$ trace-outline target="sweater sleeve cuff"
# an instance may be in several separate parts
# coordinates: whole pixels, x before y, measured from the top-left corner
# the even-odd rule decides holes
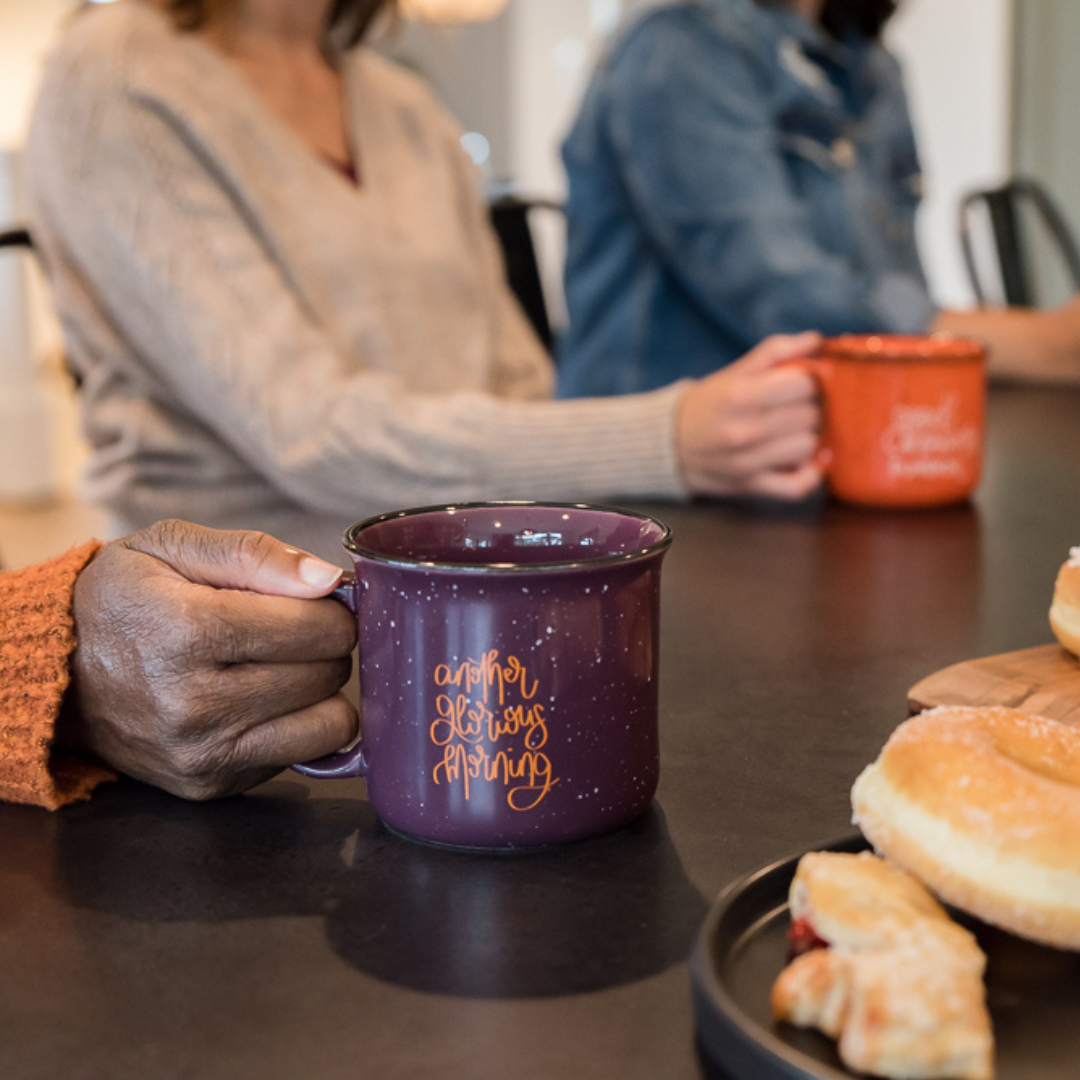
[[[72,607],[73,588],[78,575],[98,551],[101,544],[94,541],[75,548],[49,562],[0,574],[0,799],[54,809],[87,796],[100,783],[117,775],[98,763],[52,751],[54,728],[70,678],[69,660],[76,645]]]
[[[685,379],[656,391],[615,397],[574,399],[540,403],[500,404],[497,423],[506,429],[495,437],[501,448],[487,486],[501,494],[507,488],[507,497],[520,497],[512,492],[525,490],[533,498],[682,498],[688,494],[680,474],[676,450],[675,427],[678,404],[691,382]]]

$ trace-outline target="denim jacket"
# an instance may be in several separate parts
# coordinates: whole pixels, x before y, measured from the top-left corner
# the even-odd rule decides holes
[[[922,332],[935,315],[917,253],[913,228],[921,172],[898,64],[882,46],[863,42],[839,44],[787,8],[745,0],[682,0],[648,12],[630,24],[598,67],[563,151],[569,181],[566,289],[570,321],[559,350],[560,396],[616,394],[645,390],[724,367],[768,334],[815,329],[824,332]]]

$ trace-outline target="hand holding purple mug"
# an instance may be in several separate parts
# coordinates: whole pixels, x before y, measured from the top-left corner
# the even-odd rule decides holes
[[[261,533],[218,531],[170,520],[106,545],[76,580],[73,617],[78,643],[72,665],[72,681],[56,736],[57,746],[90,754],[121,772],[187,798],[206,799],[235,793],[271,777],[292,762],[346,745],[357,733],[357,713],[339,691],[349,677],[356,623],[340,605],[323,599],[340,580],[341,570]]]

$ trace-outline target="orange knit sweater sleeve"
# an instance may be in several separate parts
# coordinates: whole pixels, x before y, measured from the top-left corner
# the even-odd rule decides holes
[[[0,574],[0,799],[54,809],[87,796],[102,781],[115,778],[115,773],[96,762],[54,752],[52,746],[54,728],[70,678],[69,661],[75,645],[72,599],[75,579],[102,545],[92,541],[46,563]]]

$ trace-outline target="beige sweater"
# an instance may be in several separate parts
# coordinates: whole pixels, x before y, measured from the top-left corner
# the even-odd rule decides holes
[[[110,509],[120,531],[174,515],[218,527],[259,527],[330,558],[339,558],[342,528],[359,517],[403,506],[486,498],[593,499],[682,494],[674,452],[673,415],[682,386],[643,396],[598,401],[552,402],[550,363],[507,289],[477,176],[460,146],[458,128],[418,79],[364,48],[344,61],[348,115],[363,185],[357,188],[296,139],[218,53],[136,0],[125,0],[76,15],[51,57],[35,113],[28,152],[34,232],[44,254],[73,363],[82,376],[85,429],[93,448],[85,491]]]

